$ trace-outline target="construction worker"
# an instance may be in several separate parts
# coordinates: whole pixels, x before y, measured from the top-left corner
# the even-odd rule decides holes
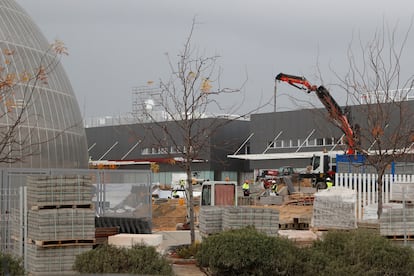
[[[333,187],[333,182],[332,182],[330,177],[327,177],[326,180],[327,189],[329,189]]]
[[[177,190],[173,190],[172,195],[173,198],[179,198],[179,196]]]
[[[183,190],[185,189],[185,180],[183,179],[182,178],[179,182],[180,186],[180,189]]]
[[[278,195],[277,191],[278,187],[277,183],[274,179],[272,182],[272,187],[271,188],[272,192],[276,193],[274,194],[277,195]]]
[[[243,183],[242,188],[244,196],[249,196],[250,192],[249,181],[247,180]]]

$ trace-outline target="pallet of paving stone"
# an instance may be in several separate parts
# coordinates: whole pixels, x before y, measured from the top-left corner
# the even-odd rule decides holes
[[[40,205],[36,203],[51,202],[58,205],[61,202],[75,202],[92,201],[92,185],[90,177],[76,176],[29,176],[27,183],[27,197],[28,205]]]
[[[55,247],[45,248],[37,246],[32,244],[27,244],[27,266],[29,275],[74,275],[78,273],[73,270],[73,265],[75,261],[77,255],[81,254],[88,251],[92,249],[92,245],[73,246],[63,247]]]
[[[28,220],[31,225],[50,225],[67,224],[71,224],[94,225],[95,217],[95,210],[88,208],[81,209],[73,208],[61,208],[57,209],[30,210],[28,210]]]
[[[259,205],[282,205],[284,201],[283,198],[283,196],[262,196],[258,201],[257,199],[256,204]]]
[[[219,232],[222,231],[222,215],[225,208],[226,207],[210,206],[204,206],[200,208],[198,222],[199,220],[199,229],[200,233],[204,233],[208,235],[210,234],[214,234]]]
[[[28,238],[32,240],[40,241],[71,240],[93,240],[94,235],[94,231],[93,227],[88,227],[91,229],[77,229],[73,227],[68,226],[65,231],[65,227],[60,227],[56,232],[52,233],[49,229],[45,229],[45,232],[32,233]],[[49,243],[53,245],[53,242]],[[79,243],[78,241],[73,243]],[[58,242],[55,244],[59,244]],[[42,243],[37,243],[40,244]]]
[[[72,239],[77,238],[93,238],[95,234],[95,212],[91,209],[47,209],[43,210],[28,210],[28,237],[37,240],[63,239],[70,238]]]
[[[57,184],[56,183],[49,185],[36,185],[35,183],[31,183],[31,184],[27,186],[30,191],[37,193],[47,192],[64,193],[83,192],[87,192],[91,190],[93,185],[84,183],[86,184],[79,185],[62,182]]]
[[[28,238],[35,240],[61,240],[72,239],[70,240],[77,239],[94,239],[94,226],[82,227],[71,226],[67,226],[45,227],[37,227],[35,231],[31,230],[28,234]]]
[[[311,222],[311,226],[315,229],[357,229],[356,204],[356,192],[352,190],[339,187],[332,187],[334,188],[318,191],[314,196],[313,213]]]
[[[380,234],[384,236],[389,236],[410,235],[414,235],[414,207],[407,207],[403,208],[403,204],[397,204],[395,203],[388,208],[383,208],[383,211],[379,221],[380,227]]]
[[[61,175],[59,176],[28,176],[27,179],[27,186],[45,187],[50,186],[56,186],[64,184],[66,185],[77,186],[91,186],[91,182],[92,178],[90,176],[68,175]]]
[[[50,194],[36,195],[32,195],[27,197],[27,202],[29,206],[38,206],[51,205],[49,206],[58,205],[73,205],[92,204],[92,198],[91,193],[77,194],[76,193],[70,194],[56,194],[52,193]]]
[[[397,201],[401,202],[403,201],[410,202],[414,202],[414,182],[393,182],[391,186],[390,200],[393,201]]]
[[[279,227],[279,211],[266,208],[235,207],[230,207],[225,209],[223,215],[223,230],[236,229],[243,228],[249,226],[253,226],[259,231],[269,235],[276,235],[278,231]]]

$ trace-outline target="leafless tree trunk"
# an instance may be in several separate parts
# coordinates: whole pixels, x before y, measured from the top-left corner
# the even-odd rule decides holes
[[[396,28],[390,29],[385,26],[374,35],[373,39],[366,44],[360,41],[356,52],[351,44],[348,52],[349,70],[345,76],[337,76],[339,80],[339,85],[347,94],[351,102],[360,105],[357,109],[359,126],[357,133],[359,142],[356,148],[358,152],[366,157],[367,163],[375,169],[378,175],[377,181],[378,193],[378,217],[382,215],[383,177],[391,163],[400,160],[413,148],[413,129],[414,113],[410,104],[408,95],[413,95],[414,74],[409,73],[413,70],[405,71],[401,67],[402,55],[412,28],[411,24],[408,29],[403,35],[401,40],[396,39],[399,33]]]
[[[220,82],[220,72],[217,68],[218,55],[205,57],[201,55],[192,47],[191,41],[196,24],[194,17],[189,34],[186,40],[182,51],[178,56],[177,61],[172,60],[167,54],[171,72],[170,80],[160,80],[160,94],[153,100],[161,108],[157,111],[151,106],[143,106],[142,110],[143,114],[138,120],[143,123],[152,122],[147,131],[152,133],[152,144],[159,148],[174,148],[173,153],[166,151],[165,155],[170,157],[175,166],[181,166],[187,175],[186,191],[187,199],[187,217],[191,232],[191,242],[195,243],[195,224],[192,179],[192,167],[194,161],[208,161],[200,160],[202,154],[210,144],[211,138],[217,130],[232,121],[246,117],[255,110],[245,112],[241,115],[224,117],[207,113],[212,109],[218,110],[222,114],[234,114],[243,105],[243,98],[241,94],[241,88],[222,88]],[[225,95],[234,94],[235,104],[226,109],[220,103],[220,98]],[[208,126],[202,123],[208,117]]]

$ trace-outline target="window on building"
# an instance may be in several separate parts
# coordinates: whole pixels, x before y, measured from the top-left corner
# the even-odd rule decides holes
[[[315,141],[316,143],[315,139],[308,139],[307,144],[307,146],[315,146]]]
[[[328,145],[334,145],[334,138],[332,137],[328,137],[326,138],[325,139],[325,144]]]
[[[274,142],[274,148],[283,148],[284,142],[283,140],[278,140]]]
[[[322,138],[317,138],[316,141],[316,145],[319,146],[323,146],[324,144],[324,139]]]

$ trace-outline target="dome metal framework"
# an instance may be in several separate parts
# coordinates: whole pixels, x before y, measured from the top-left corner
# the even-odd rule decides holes
[[[50,45],[30,16],[13,0],[0,0],[0,75],[20,77],[24,74],[32,76],[28,82],[16,82],[12,88],[0,90],[0,167],[49,168],[88,168],[88,155],[86,137],[79,106],[68,78],[55,53],[50,50]],[[14,133],[16,143],[6,145],[5,150],[1,151],[3,138],[8,128],[16,123],[19,119],[19,125]],[[22,160],[17,162],[5,162],[6,152],[18,157],[20,156]],[[43,68],[47,74],[47,80],[42,80],[33,76],[39,73],[39,68]]]

